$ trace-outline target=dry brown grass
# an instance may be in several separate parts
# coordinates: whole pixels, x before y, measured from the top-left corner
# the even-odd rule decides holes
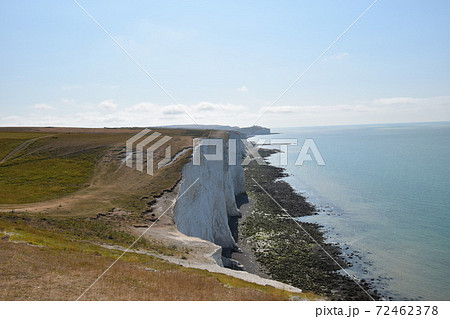
[[[233,287],[230,283],[234,282],[232,277],[227,284],[227,276],[208,273],[204,271],[189,270],[150,258],[131,254],[126,260],[119,260],[97,283],[83,298],[83,300],[286,300],[291,295],[280,291],[266,292],[267,288],[243,282],[239,283],[239,287]],[[104,256],[97,252],[90,253],[68,250],[56,250],[40,247],[34,247],[24,243],[13,243],[3,239],[0,244],[0,300],[76,300],[92,282],[114,261],[114,257]]]
[[[100,233],[96,234],[95,229],[90,229],[93,233],[80,236],[72,231],[48,225],[48,216],[44,220],[34,215],[18,214],[9,214],[1,213],[0,224],[0,300],[74,300],[121,255],[122,251],[105,248],[99,244],[104,241]],[[256,285],[227,275],[211,273],[207,271],[185,268],[162,260],[150,255],[127,252],[83,298],[89,300],[286,300],[295,295],[303,299],[315,299],[319,297],[312,294],[292,294],[272,287]],[[130,242],[129,237],[109,232],[114,238],[106,241],[124,246],[124,241]],[[140,242],[146,239],[141,239],[137,246],[141,247]],[[147,244],[143,246],[147,251]],[[51,221],[58,220],[53,217]]]

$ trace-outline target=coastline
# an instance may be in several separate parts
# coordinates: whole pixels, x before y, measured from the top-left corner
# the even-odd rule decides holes
[[[244,204],[243,217],[239,220],[238,243],[243,252],[233,253],[232,258],[242,263],[248,272],[265,275],[275,280],[323,295],[331,300],[379,300],[383,298],[371,283],[364,280],[354,280],[348,276],[341,273],[341,268],[348,268],[351,263],[343,257],[342,249],[336,245],[327,243],[324,229],[320,224],[296,221],[292,218],[314,215],[317,214],[316,208],[300,195],[286,182],[280,179],[287,176],[284,169],[269,165],[262,166],[253,161],[245,168],[246,186],[250,204],[248,208]],[[260,155],[265,159],[276,151],[260,148]],[[269,196],[261,188],[262,186],[287,212],[291,217],[287,216]]]

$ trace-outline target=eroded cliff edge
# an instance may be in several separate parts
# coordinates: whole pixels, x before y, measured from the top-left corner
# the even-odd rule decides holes
[[[236,132],[227,132],[228,136],[222,137],[223,142],[219,151],[216,146],[203,144],[200,140],[194,147],[194,153],[199,154],[200,162],[191,161],[183,167],[182,174],[183,178],[181,184],[178,199],[174,208],[174,219],[179,231],[186,235],[196,237],[207,240],[227,249],[237,249],[237,245],[232,235],[228,222],[230,216],[240,216],[235,196],[245,192],[245,183],[244,170],[240,162],[245,153],[245,147],[242,141],[247,136]],[[205,158],[204,154],[218,154],[223,153],[220,160],[211,160]]]

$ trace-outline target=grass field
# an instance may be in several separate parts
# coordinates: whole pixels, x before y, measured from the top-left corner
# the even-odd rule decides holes
[[[126,140],[141,130],[102,129],[96,130],[44,129],[40,132],[29,132],[5,128],[0,131],[0,204],[5,208],[19,204],[34,203],[63,198],[68,195],[77,193],[79,200],[69,198],[56,205],[60,212],[68,213],[78,209],[77,214],[97,213],[118,206],[130,209],[138,210],[145,206],[143,198],[158,195],[165,189],[170,189],[180,177],[180,167],[186,160],[187,156],[182,157],[168,168],[164,168],[152,176],[127,168],[118,158],[123,152]],[[168,144],[172,147],[173,154],[192,145],[192,137],[201,136],[205,132],[192,130],[157,130],[161,133],[172,137]],[[164,155],[162,151],[156,153],[156,159],[162,159]]]
[[[46,134],[3,132],[0,135],[0,144],[2,148],[0,159],[2,163],[0,165],[0,204],[12,204],[38,202],[58,197],[72,193],[80,188],[87,187],[90,179],[93,175],[95,166],[107,149],[108,144],[94,141],[96,136],[65,134]],[[21,145],[26,146],[21,149]]]
[[[123,252],[113,247],[127,247],[136,240],[136,233],[131,232],[131,225],[145,222],[142,213],[154,199],[165,191],[173,188],[180,179],[182,169],[189,159],[191,152],[186,152],[171,164],[158,170],[151,176],[124,165],[125,141],[141,129],[81,129],[59,128],[0,128],[0,300],[75,300]],[[162,255],[185,259],[193,250],[164,243],[158,239],[143,237],[132,247],[146,252],[146,254],[126,253],[96,285],[82,298],[88,300],[286,300],[294,296],[301,299],[316,299],[321,297],[312,294],[293,294],[270,287],[257,285],[224,275],[178,266],[154,257]],[[212,134],[206,131],[157,129],[159,133],[173,137],[168,143],[172,149],[172,156],[184,149],[192,146],[192,138]],[[125,213],[119,218],[98,218],[109,212],[118,210]],[[164,148],[155,152],[155,163],[164,158]]]
[[[0,162],[4,158],[17,147],[26,141],[35,138],[46,136],[48,134],[42,133],[16,133],[4,132],[0,132]]]
[[[80,188],[89,186],[89,179],[92,177],[96,163],[104,151],[103,149],[94,149],[74,154],[62,156],[58,158],[42,155],[29,156],[11,161],[0,166],[0,203],[4,204],[25,203],[36,202],[50,199],[72,193]]]
[[[91,283],[121,255],[122,251],[101,247],[98,242],[123,245],[135,240],[130,234],[124,233],[100,222],[95,224],[81,223],[74,224],[70,221],[20,213],[1,213],[0,221],[0,300],[76,300]],[[288,300],[292,298],[313,300],[321,298],[311,293],[294,294],[267,286],[262,286],[224,275],[178,266],[149,255],[127,252],[90,291],[83,296],[83,300]],[[139,241],[136,247],[148,251],[159,251],[152,244]]]

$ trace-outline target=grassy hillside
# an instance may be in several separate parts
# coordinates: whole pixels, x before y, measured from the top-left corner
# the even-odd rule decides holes
[[[145,201],[167,189],[171,188],[180,177],[180,168],[186,161],[189,154],[181,157],[169,167],[156,171],[153,177],[125,166],[123,161],[126,140],[141,130],[139,129],[102,129],[94,130],[72,129],[15,129],[1,128],[0,134],[0,208],[13,208],[17,204],[34,203],[63,198],[61,202],[44,208],[62,212],[94,213],[120,206],[126,209],[138,210],[145,206]],[[171,146],[173,154],[192,145],[192,137],[201,136],[205,132],[190,130],[158,130],[161,134],[173,137],[167,144]],[[164,157],[163,148],[155,154],[157,161]],[[27,206],[18,206],[21,210]],[[89,201],[93,205],[86,205]]]
[[[130,235],[101,225],[62,229],[58,227],[58,221],[41,217],[31,217],[24,214],[7,214],[3,213],[0,217],[0,300],[76,300],[92,282],[122,254],[121,250],[107,249],[92,241],[105,235],[109,244],[124,244],[134,240]],[[81,300],[287,300],[294,297],[300,299],[318,299],[315,294],[294,294],[266,286],[257,285],[224,275],[178,266],[149,255],[127,252],[85,296]],[[141,242],[136,247],[152,250],[152,244]],[[86,234],[80,235],[79,231],[90,229]],[[181,253],[173,250],[174,254]]]
[[[136,240],[136,232],[131,231],[132,225],[148,223],[148,209],[156,197],[173,188],[181,177],[181,171],[192,152],[186,152],[171,164],[158,170],[152,176],[127,167],[124,162],[126,141],[141,129],[80,129],[58,128],[0,128],[0,300],[75,300],[123,252],[113,247],[127,247]],[[92,300],[285,300],[291,298],[293,294],[269,287],[252,284],[229,276],[181,267],[154,257],[163,255],[186,259],[192,251],[186,248],[169,245],[162,240],[142,237],[134,246],[147,254],[126,253],[83,299]],[[222,134],[196,130],[157,129],[161,134],[171,136],[172,156],[191,145],[194,137]],[[155,163],[164,158],[164,146],[155,153]],[[312,294],[294,294],[298,299],[313,299],[318,297]],[[111,214],[118,211],[119,215]]]

